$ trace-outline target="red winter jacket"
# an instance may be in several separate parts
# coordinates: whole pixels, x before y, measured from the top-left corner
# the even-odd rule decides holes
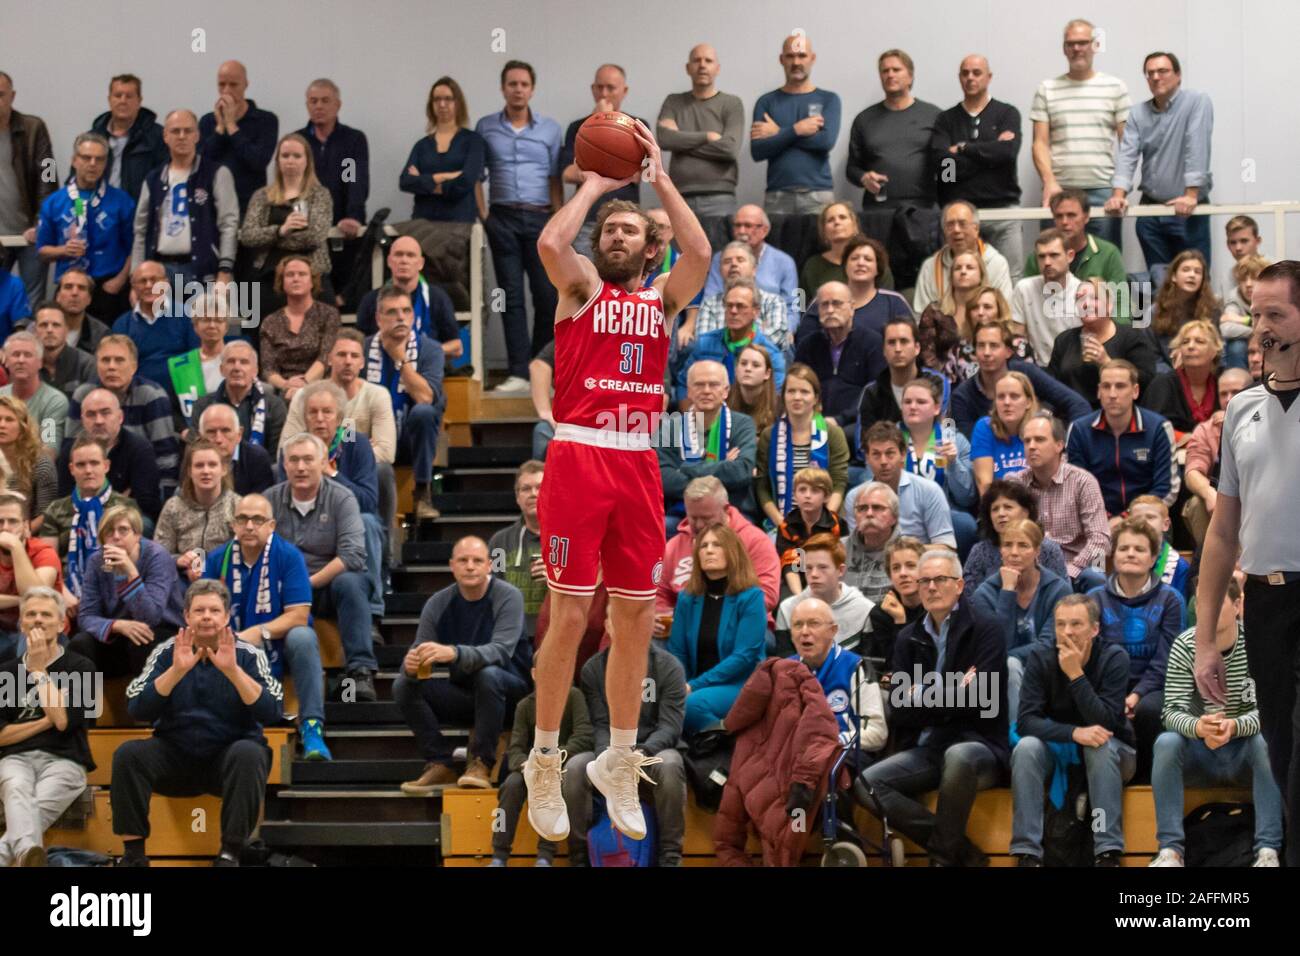
[[[816,676],[801,662],[770,657],[751,675],[724,721],[726,728],[736,735],[736,744],[713,833],[718,862],[728,866],[752,866],[745,849],[751,820],[762,842],[764,866],[798,866],[828,783],[828,775],[839,750],[838,725]],[[785,808],[792,783],[804,784],[816,797],[801,820],[788,815]]]

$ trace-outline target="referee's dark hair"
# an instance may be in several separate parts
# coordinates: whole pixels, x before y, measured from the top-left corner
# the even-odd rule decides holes
[[[1300,260],[1286,259],[1271,264],[1258,275],[1256,282],[1284,280],[1290,283],[1291,303],[1300,310]]]

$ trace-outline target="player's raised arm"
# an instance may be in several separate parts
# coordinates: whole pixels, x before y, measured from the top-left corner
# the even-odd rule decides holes
[[[708,238],[693,211],[689,208],[663,168],[660,150],[652,132],[639,119],[635,125],[636,136],[645,149],[649,159],[644,176],[654,188],[669,219],[680,254],[667,277],[660,286],[667,316],[674,316],[693,299],[703,286],[710,266],[712,251]]]
[[[581,303],[590,297],[598,278],[595,267],[590,260],[573,249],[572,244],[579,232],[589,211],[601,196],[631,183],[636,177],[619,180],[610,179],[589,171],[581,171],[583,182],[573,197],[550,218],[539,237],[537,244],[539,255],[550,280],[559,294],[562,314],[566,298]]]

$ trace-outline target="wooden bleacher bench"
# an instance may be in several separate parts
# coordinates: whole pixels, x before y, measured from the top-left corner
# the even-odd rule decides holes
[[[121,852],[121,838],[112,833],[112,814],[109,788],[113,756],[118,746],[129,740],[148,738],[151,734],[149,727],[92,729],[88,733],[91,752],[97,767],[88,777],[88,787],[83,795],[45,835],[46,846],[65,846],[115,855]],[[220,798],[215,796],[169,797],[156,795],[151,799],[148,850],[151,859],[170,860],[171,865],[204,864],[220,852]],[[290,780],[286,769],[291,763],[295,732],[288,727],[274,727],[263,730],[273,757],[267,785],[287,784]]]
[[[493,812],[496,808],[496,791],[449,789],[443,793],[441,852],[445,866],[484,866],[491,856]],[[971,813],[967,831],[975,843],[988,855],[992,866],[1012,866],[1016,862],[1009,852],[1012,818],[1012,793],[1007,787],[979,792]],[[1150,786],[1129,786],[1124,791],[1125,866],[1145,866],[1158,851],[1154,804]],[[698,807],[688,789],[683,866],[715,866],[712,834],[713,814]],[[537,853],[537,836],[528,822],[526,810],[520,816],[509,865],[532,865]],[[1250,790],[1216,789],[1188,789],[1185,794],[1184,814],[1201,805],[1214,802],[1250,802]],[[858,828],[877,842],[879,838],[879,823],[864,810],[857,811]],[[924,865],[927,861],[924,849],[903,838],[909,865]],[[822,851],[820,830],[811,836],[805,863],[815,864]],[[563,842],[556,849],[556,865],[567,864],[567,844]],[[762,855],[758,840],[751,834],[748,850],[756,860]],[[930,794],[926,802],[933,810],[938,794]],[[879,857],[870,857],[870,865],[882,865]]]

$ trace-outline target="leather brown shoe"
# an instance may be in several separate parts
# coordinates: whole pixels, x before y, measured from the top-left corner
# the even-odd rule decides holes
[[[469,762],[464,774],[459,777],[458,786],[464,788],[489,789],[491,785],[490,778],[490,769],[481,759],[475,758]]]
[[[404,794],[416,796],[430,796],[441,788],[455,785],[457,780],[457,772],[447,765],[435,763],[428,763],[418,779],[402,783],[400,789]]]

